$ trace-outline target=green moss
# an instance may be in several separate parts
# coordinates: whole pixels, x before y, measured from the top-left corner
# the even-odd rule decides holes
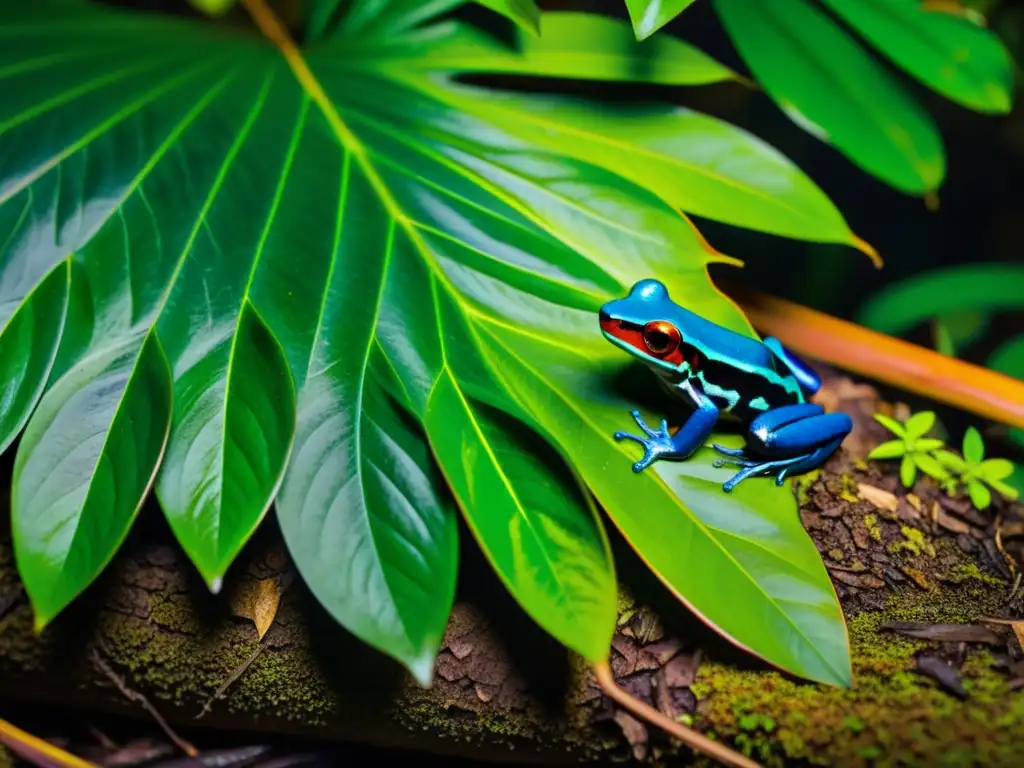
[[[852,504],[858,503],[861,499],[859,495],[857,481],[852,475],[846,474],[840,475],[840,481],[838,494],[840,498]]]
[[[797,493],[798,502],[800,506],[805,506],[809,500],[809,491],[822,475],[822,469],[816,469],[796,478],[795,482]]]
[[[882,531],[878,523],[878,519],[876,514],[867,514],[862,518],[871,538],[876,541],[881,541],[882,537]]]
[[[711,661],[704,662],[692,689],[700,701],[701,724],[714,730],[724,739],[770,768],[795,759],[818,765],[945,766],[956,768],[977,764],[1012,764],[1011,756],[1024,757],[1024,692],[1010,692],[1006,677],[987,650],[971,650],[963,668],[964,684],[972,696],[963,703],[915,671],[915,653],[934,644],[881,629],[886,622],[905,621],[961,623],[998,607],[1001,596],[987,584],[975,581],[925,594],[910,586],[894,593],[881,611],[862,611],[848,619],[855,685],[849,690],[797,681],[777,673],[739,670]]]
[[[900,529],[905,539],[901,541],[896,541],[889,545],[888,550],[892,553],[897,553],[901,551],[907,551],[914,555],[919,555],[924,554],[930,557],[935,557],[936,553],[935,547],[927,540],[923,532],[917,529],[904,525]]]
[[[962,584],[969,581],[976,581],[985,584],[1004,586],[1005,582],[1001,579],[981,571],[975,563],[970,562],[968,563],[959,563],[949,570],[944,579],[954,584]]]

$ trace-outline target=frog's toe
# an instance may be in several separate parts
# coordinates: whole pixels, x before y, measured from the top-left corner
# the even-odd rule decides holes
[[[632,434],[621,431],[618,431],[614,433],[613,437],[616,441],[620,441],[624,439],[631,440],[642,444],[646,443],[644,439]]]
[[[727,448],[716,443],[712,443],[712,448],[723,455],[735,457],[745,457],[745,449],[741,448],[735,449]]]

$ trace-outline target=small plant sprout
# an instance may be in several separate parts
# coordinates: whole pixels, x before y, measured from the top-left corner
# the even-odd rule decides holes
[[[1014,464],[1006,459],[994,458],[984,459],[985,448],[982,437],[976,428],[970,427],[965,433],[962,445],[962,457],[948,450],[938,450],[935,455],[936,459],[956,476],[951,487],[961,484],[965,486],[971,500],[978,509],[985,509],[991,504],[991,488],[1009,500],[1016,500],[1019,495],[1017,490],[1004,482],[1014,471]]]
[[[900,475],[902,484],[908,488],[912,486],[916,478],[918,469],[943,483],[950,475],[932,453],[945,445],[941,439],[926,437],[927,433],[934,427],[936,417],[934,412],[924,411],[911,416],[903,423],[882,414],[874,414],[875,419],[897,436],[897,439],[880,444],[867,456],[871,460],[901,458]]]

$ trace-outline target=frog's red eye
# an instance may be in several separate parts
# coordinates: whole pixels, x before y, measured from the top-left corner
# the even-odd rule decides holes
[[[677,348],[681,341],[681,335],[678,329],[670,323],[665,321],[653,321],[645,325],[642,336],[645,345],[650,352],[657,356],[664,356],[669,354]]]

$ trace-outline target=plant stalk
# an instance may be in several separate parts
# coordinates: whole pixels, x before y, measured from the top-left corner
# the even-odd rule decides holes
[[[607,695],[627,710],[646,721],[657,726],[684,743],[696,752],[706,754],[724,765],[738,768],[763,768],[758,763],[680,723],[672,719],[628,693],[617,685],[608,663],[603,661],[594,664],[592,668],[598,685]]]
[[[40,768],[99,768],[94,764],[83,760],[63,750],[16,727],[7,721],[0,719],[0,742],[24,760]]]
[[[834,366],[1003,424],[1024,428],[1024,382],[996,372],[866,328],[776,297],[732,286],[722,288],[736,301],[754,327],[766,335],[774,336],[792,351]]]

